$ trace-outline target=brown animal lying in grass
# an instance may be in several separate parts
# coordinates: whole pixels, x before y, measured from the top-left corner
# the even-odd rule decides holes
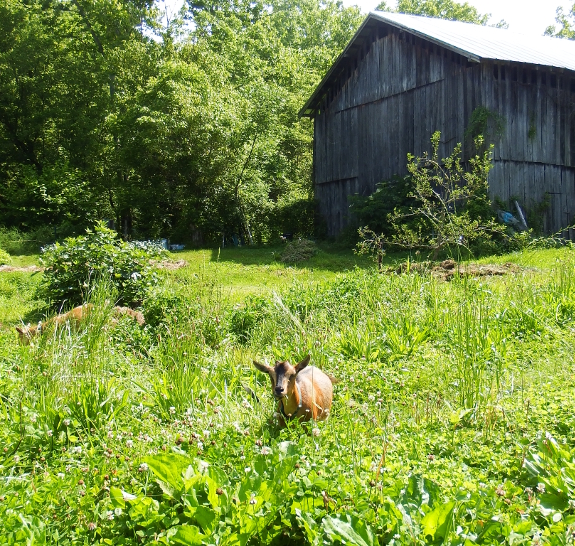
[[[94,305],[90,303],[73,308],[71,311],[53,317],[45,322],[40,322],[35,326],[16,327],[19,337],[19,341],[23,344],[29,344],[32,338],[43,333],[48,328],[61,326],[69,323],[73,327],[78,327],[83,320],[93,311]],[[127,307],[115,306],[112,311],[113,315],[117,316],[126,315],[137,321],[141,327],[146,323],[142,313]],[[113,318],[113,322],[117,323],[117,318]]]
[[[308,366],[310,359],[309,355],[294,367],[286,361],[277,361],[274,368],[254,361],[256,369],[268,374],[271,380],[273,395],[278,401],[278,409],[280,426],[284,427],[287,421],[294,419],[305,421],[313,420],[321,421],[327,419],[331,408],[333,395],[333,388],[332,384],[337,383],[336,379],[329,376],[314,366]]]

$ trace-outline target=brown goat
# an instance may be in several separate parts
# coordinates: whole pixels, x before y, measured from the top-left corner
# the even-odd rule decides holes
[[[16,327],[19,337],[20,343],[28,345],[33,337],[40,335],[48,328],[55,327],[68,323],[76,329],[80,324],[94,309],[94,304],[88,303],[74,308],[70,311],[53,317],[45,322],[40,322],[35,326]],[[144,317],[141,312],[133,310],[127,307],[115,306],[111,312],[116,316],[128,316],[134,319],[142,327],[145,323]],[[112,323],[117,322],[117,319],[112,319]]]
[[[280,426],[284,427],[287,421],[297,418],[302,421],[321,421],[327,419],[331,408],[333,395],[333,388],[332,384],[338,381],[313,366],[308,366],[310,359],[309,355],[294,367],[286,361],[276,361],[274,368],[254,361],[255,368],[269,375],[272,385],[273,396],[278,400],[278,408]]]

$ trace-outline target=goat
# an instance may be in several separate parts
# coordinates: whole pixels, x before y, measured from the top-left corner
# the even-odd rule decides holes
[[[16,327],[19,337],[20,344],[28,345],[33,337],[40,335],[48,328],[53,326],[57,327],[69,323],[76,328],[93,311],[94,305],[89,303],[76,307],[66,313],[60,314],[44,322],[40,321],[36,326],[32,326]],[[128,316],[134,319],[141,327],[146,323],[143,315],[140,311],[135,311],[127,307],[117,306],[113,308],[112,313],[117,316]],[[117,319],[113,318],[111,323],[117,323]]]
[[[269,375],[272,385],[273,396],[278,400],[277,410],[279,414],[280,427],[285,427],[287,421],[297,418],[302,421],[321,421],[327,419],[331,408],[333,395],[333,384],[337,383],[336,379],[329,376],[314,366],[308,366],[310,359],[309,355],[295,366],[290,365],[288,361],[276,361],[274,368],[254,361],[254,366],[260,371]]]

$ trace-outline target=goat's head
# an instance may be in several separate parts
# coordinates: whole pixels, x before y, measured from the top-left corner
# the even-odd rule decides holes
[[[294,367],[286,361],[276,361],[275,366],[273,367],[254,361],[254,366],[259,370],[269,375],[272,385],[273,395],[279,399],[289,396],[294,391],[297,374],[309,364],[310,357],[309,355],[296,365]]]
[[[41,323],[39,323],[38,326],[34,326],[26,325],[21,328],[16,326],[16,331],[18,332],[19,338],[20,343],[24,345],[29,345],[32,337],[33,337],[41,333]]]

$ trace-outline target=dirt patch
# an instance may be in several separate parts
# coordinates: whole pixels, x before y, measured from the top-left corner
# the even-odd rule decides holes
[[[188,262],[182,259],[174,261],[169,260],[165,260],[157,263],[156,265],[159,269],[172,270],[176,270],[184,267],[188,265]]]
[[[409,272],[430,273],[435,277],[447,281],[451,280],[454,276],[458,275],[461,277],[479,277],[500,276],[512,273],[517,273],[521,268],[515,264],[511,263],[505,263],[500,265],[490,264],[483,265],[473,264],[459,264],[453,260],[449,259],[437,264],[430,262],[402,263],[397,267],[388,269],[388,272],[393,272],[397,274],[404,274]]]
[[[29,266],[25,267],[18,267],[6,265],[2,265],[4,266],[0,266],[0,272],[42,272],[45,268],[34,265]]]

